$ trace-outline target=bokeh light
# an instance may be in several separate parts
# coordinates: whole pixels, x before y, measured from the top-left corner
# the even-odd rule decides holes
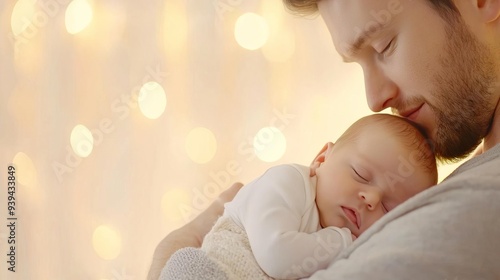
[[[12,162],[16,169],[16,173],[17,173],[16,177],[19,184],[29,187],[33,187],[37,181],[37,172],[35,167],[30,157],[26,155],[26,154],[22,152],[18,152],[14,157]]]
[[[12,12],[11,17],[11,29],[14,35],[17,36],[21,34],[31,24],[36,11],[35,6],[36,0],[19,0],[15,5]]]
[[[167,101],[165,92],[162,86],[156,82],[152,81],[146,83],[141,87],[140,92],[138,99],[139,108],[143,115],[150,119],[155,119],[162,115],[165,110],[166,105]]]
[[[67,7],[65,15],[65,22],[66,28],[68,33],[73,34],[79,33],[84,29],[91,23],[93,16],[93,12],[91,6],[87,0],[73,0]]]
[[[71,146],[75,154],[81,157],[85,157],[89,156],[93,149],[94,140],[91,132],[88,128],[83,125],[78,125],[73,128],[71,133],[70,140]]]
[[[215,136],[209,129],[202,127],[197,127],[192,129],[187,136],[185,144],[185,149],[190,159],[197,163],[201,164],[209,162],[214,156],[216,152],[217,148],[217,142]]]
[[[235,38],[238,44],[242,47],[249,50],[255,50],[262,47],[267,41],[269,37],[269,28],[267,23],[264,18],[256,14],[252,13],[245,13],[238,18],[235,24],[235,28],[234,32]]]
[[[254,152],[259,159],[265,162],[273,162],[279,160],[284,154],[286,150],[286,138],[280,130],[275,127],[264,127],[258,131],[254,138],[253,143]]]
[[[120,254],[121,248],[121,238],[119,232],[109,227],[110,226],[101,225],[94,230],[92,239],[93,247],[95,251],[102,259],[107,260],[112,260],[116,258]]]

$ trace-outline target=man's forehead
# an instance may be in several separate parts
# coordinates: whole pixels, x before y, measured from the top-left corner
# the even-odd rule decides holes
[[[330,32],[333,41],[337,49],[340,54],[353,54],[369,40],[373,36],[382,30],[396,18],[403,10],[405,3],[409,0],[322,0],[318,2],[318,7],[321,15]]]
[[[320,12],[328,10],[330,12],[337,13],[334,15],[341,16],[354,17],[359,16],[363,16],[370,15],[375,17],[379,14],[387,12],[391,14],[396,14],[400,13],[405,4],[415,0],[319,0],[318,3],[318,7],[320,10]]]

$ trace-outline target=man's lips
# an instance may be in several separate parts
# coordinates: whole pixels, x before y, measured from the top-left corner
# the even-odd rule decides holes
[[[405,118],[407,118],[413,121],[417,118],[418,114],[420,111],[420,110],[424,104],[422,104],[417,107],[405,111],[400,113],[401,116]]]
[[[357,211],[351,208],[342,206],[341,207],[346,217],[359,229],[360,227],[360,222],[359,215]]]

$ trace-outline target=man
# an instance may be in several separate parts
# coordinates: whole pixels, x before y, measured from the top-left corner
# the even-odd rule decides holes
[[[500,148],[500,0],[284,0],[288,8],[301,14],[319,11],[329,30],[336,49],[346,62],[355,62],[361,65],[364,72],[368,105],[373,111],[377,112],[390,107],[394,112],[415,122],[425,130],[433,142],[436,154],[440,159],[452,161],[463,158],[470,153],[482,142],[476,156],[462,165],[442,183],[416,196],[389,213],[362,235],[327,269],[316,272],[311,279],[500,279]],[[158,246],[150,272],[152,279],[157,278],[164,263],[176,249],[190,246],[199,248],[203,237],[222,210],[224,201],[230,201],[241,185],[235,184],[225,192],[203,213],[192,222],[167,236]],[[219,272],[209,271],[214,275]]]

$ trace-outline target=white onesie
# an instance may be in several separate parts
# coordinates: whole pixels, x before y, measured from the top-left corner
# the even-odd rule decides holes
[[[321,228],[319,221],[319,213],[315,203],[316,185],[316,177],[309,177],[310,167],[292,164],[277,166],[269,169],[261,176],[245,186],[240,190],[233,200],[225,205],[225,211],[221,219],[229,218],[246,233],[252,253],[261,269],[272,278],[289,279],[308,277],[318,270],[327,268],[342,250],[353,242],[350,231],[346,228],[329,227]],[[234,233],[236,230],[228,230]],[[210,240],[209,236],[204,240]],[[212,248],[220,248],[216,246]]]

